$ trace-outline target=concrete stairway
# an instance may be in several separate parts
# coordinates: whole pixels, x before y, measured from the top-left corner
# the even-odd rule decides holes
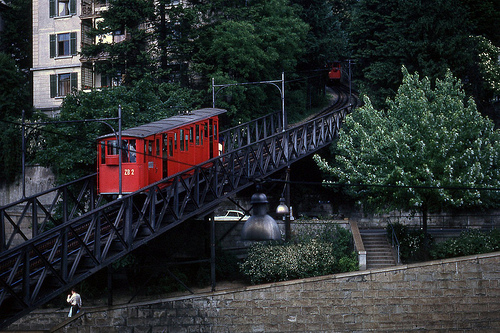
[[[361,236],[366,252],[366,259],[367,269],[373,269],[387,267],[396,265],[396,261],[393,253],[392,248],[387,238],[385,229],[361,229],[360,232]]]

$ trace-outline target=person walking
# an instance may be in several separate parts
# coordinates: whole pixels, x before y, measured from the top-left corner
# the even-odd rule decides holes
[[[72,288],[71,292],[72,293],[67,296],[67,301],[71,306],[68,316],[69,317],[71,317],[75,315],[80,311],[82,304],[81,296],[73,289]]]

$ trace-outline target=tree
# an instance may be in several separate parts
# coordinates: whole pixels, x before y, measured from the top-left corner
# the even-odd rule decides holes
[[[193,60],[193,65],[204,78],[215,77],[227,78],[219,83],[240,82],[254,82],[280,79],[282,72],[295,72],[299,59],[305,51],[305,40],[309,26],[299,18],[300,7],[290,4],[288,0],[276,0],[266,1],[260,0],[249,2],[248,8],[244,6],[238,11],[231,6],[228,16],[234,19],[222,20],[206,26],[202,30],[196,46],[196,55]],[[280,109],[280,96],[276,88],[270,86],[256,85],[242,89],[236,88],[225,89],[226,98],[230,103],[216,105],[232,107],[228,112],[236,116],[237,121],[247,120]],[[222,96],[217,100],[222,102]]]
[[[324,67],[327,63],[344,59],[348,57],[347,33],[341,28],[341,20],[344,12],[339,10],[338,4],[333,4],[328,0],[292,0],[292,2],[301,6],[302,10],[300,16],[310,27],[306,40],[306,52],[303,57],[302,63],[302,67],[309,69],[318,69]]]
[[[348,185],[363,184],[348,187],[348,192],[354,195],[368,207],[382,212],[397,209],[422,213],[424,230],[427,226],[427,213],[454,207],[491,207],[497,205],[499,197],[498,191],[483,191],[477,188],[491,187],[497,189],[500,185],[500,136],[490,120],[481,116],[472,100],[467,100],[460,83],[448,70],[443,80],[437,79],[434,89],[428,76],[420,80],[418,74],[411,75],[403,66],[403,82],[394,99],[388,99],[388,110],[376,110],[367,97],[364,106],[348,116],[335,146],[335,164],[331,165],[316,155],[315,160],[324,172],[332,176],[335,182]]]
[[[156,11],[157,15],[155,22],[155,37],[157,41],[161,67],[158,74],[161,82],[180,82],[183,87],[193,87],[193,76],[189,69],[189,63],[194,54],[194,42],[198,37],[198,32],[199,28],[202,24],[202,17],[200,14],[199,6],[193,5],[186,5],[178,1],[166,0],[156,1],[157,9]]]
[[[405,1],[389,0],[362,0],[354,7],[350,35],[351,45],[358,70],[354,72],[359,76],[360,84],[364,92],[370,96],[376,107],[380,107],[388,96],[394,96],[401,79],[400,66],[405,65],[410,72],[417,71],[433,79],[443,76],[448,68],[465,82],[470,82],[477,70],[474,65],[477,52],[471,34],[471,25],[468,19],[466,8],[457,0],[422,1],[416,0]]]
[[[154,5],[152,0],[111,0],[108,10],[102,13],[103,20],[89,33],[94,38],[107,35],[118,36],[123,36],[122,41],[110,43],[105,40],[100,41],[96,44],[82,46],[82,55],[86,57],[100,59],[95,65],[98,72],[113,78],[119,78],[122,84],[131,85],[153,72],[155,67],[154,58],[155,53],[153,49],[154,45],[151,32],[148,28],[154,20]]]
[[[31,114],[28,84],[25,80],[24,74],[20,71],[12,57],[4,53],[0,53],[0,148],[0,180],[8,182],[13,181],[21,169],[21,150],[17,147],[21,147],[21,126],[18,125],[21,119],[23,110],[26,111],[26,117]]]
[[[500,47],[500,35],[498,32],[498,28],[500,25],[500,1],[496,0],[484,0],[480,1],[472,0],[461,0],[465,7],[469,17],[473,31],[473,35],[482,36],[491,41],[495,46]]]
[[[30,68],[32,64],[32,0],[9,0],[4,2],[8,5],[8,9],[1,13],[4,21],[3,29],[0,34],[0,52],[3,52],[13,57],[20,71],[26,75],[26,80],[27,82],[30,72]]]

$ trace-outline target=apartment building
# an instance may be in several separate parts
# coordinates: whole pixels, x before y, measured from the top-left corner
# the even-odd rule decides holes
[[[33,77],[33,103],[35,108],[55,117],[58,113],[64,97],[74,89],[79,90],[97,88],[109,83],[102,81],[99,74],[94,71],[95,60],[83,59],[79,56],[83,43],[93,43],[85,33],[100,20],[100,13],[108,8],[106,0],[33,0],[33,65],[32,69]]]
[[[119,43],[127,38],[127,31],[117,31],[109,35],[99,36],[94,39],[89,37],[88,32],[102,20],[101,13],[108,9],[108,0],[32,0],[33,8],[33,65],[32,69],[33,77],[33,105],[37,109],[55,117],[59,112],[64,97],[73,90],[86,90],[119,85],[122,80],[121,76],[112,78],[102,75],[95,70],[97,62],[107,58],[105,53],[95,58],[81,58],[82,45],[93,44],[98,42],[111,43]],[[190,1],[173,0],[164,5],[167,10],[173,6],[186,5]],[[149,25],[144,25],[142,29],[151,29]],[[165,18],[168,20],[168,13]]]

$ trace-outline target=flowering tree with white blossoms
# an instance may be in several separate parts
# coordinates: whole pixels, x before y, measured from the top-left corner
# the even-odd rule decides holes
[[[449,71],[443,80],[436,80],[434,87],[427,77],[420,79],[418,74],[411,75],[403,66],[403,82],[393,100],[388,100],[388,110],[375,110],[369,99],[365,97],[365,104],[347,117],[334,148],[335,159],[331,164],[316,154],[315,161],[325,173],[331,175],[331,179],[325,182],[344,184],[347,192],[360,200],[365,206],[377,211],[389,211],[395,209],[421,213],[423,217],[423,228],[426,233],[428,213],[455,207],[492,207],[499,204],[500,192],[500,135],[490,120],[480,115],[472,99],[467,99],[460,83]]]
[[[487,94],[491,94],[495,96],[500,96],[500,47],[495,46],[489,40],[482,36],[476,37],[478,41],[479,53],[479,65],[480,71],[484,81],[484,88]]]

